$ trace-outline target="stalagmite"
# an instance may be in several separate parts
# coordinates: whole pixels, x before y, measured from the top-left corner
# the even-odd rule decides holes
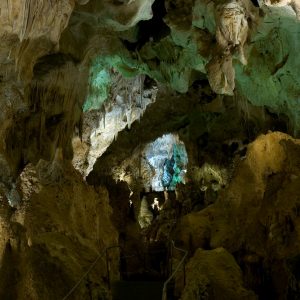
[[[150,226],[153,219],[153,215],[151,211],[150,211],[148,207],[148,203],[146,197],[143,197],[142,201],[141,199],[141,204],[140,211],[138,217],[138,221],[142,229],[146,228]]]

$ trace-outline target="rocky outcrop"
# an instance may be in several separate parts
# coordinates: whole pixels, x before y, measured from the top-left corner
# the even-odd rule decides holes
[[[288,299],[300,293],[293,283],[299,279],[291,270],[290,262],[299,256],[300,251],[298,206],[299,206],[299,178],[300,173],[299,162],[300,142],[285,134],[276,132],[259,136],[254,142],[249,145],[246,157],[238,165],[229,186],[220,194],[217,202],[204,210],[184,216],[178,228],[177,237],[184,242],[186,246],[194,250],[200,247],[206,249],[214,249],[218,247],[223,247],[235,256],[244,273],[244,279],[247,285],[262,297],[270,295],[268,289],[272,287],[272,298],[277,299]]]
[[[256,295],[253,292],[246,289],[243,284],[242,273],[233,256],[223,248],[217,248],[213,250],[204,250],[200,249],[196,251],[193,257],[189,261],[186,267],[186,280],[187,284],[185,286],[180,299],[184,300],[213,299],[217,300],[222,299],[242,300],[243,299],[257,299]]]
[[[77,135],[73,140],[73,148],[74,152],[73,161],[74,166],[86,177],[92,170],[97,158],[102,156],[111,143],[117,139],[118,133],[127,128],[129,131],[133,122],[140,120],[148,105],[152,104],[156,100],[157,88],[153,83],[149,86],[145,88],[145,78],[142,76],[138,76],[128,79],[119,74],[111,74],[108,76],[113,82],[112,87],[98,85],[92,86],[93,92],[89,96],[83,107],[82,126],[82,131],[81,140]]]
[[[1,47],[1,51],[7,51],[1,55],[1,64],[9,63],[13,60],[18,67],[21,77],[27,80],[31,79],[34,65],[39,58],[58,48],[59,44],[60,35],[67,25],[75,4],[74,0],[52,1],[28,1],[26,0],[21,2],[11,1],[2,2],[1,6],[0,25],[1,23],[0,38],[6,42],[8,47]]]
[[[63,165],[63,176],[59,182],[41,184],[33,166],[28,165],[22,174],[22,180],[20,188],[24,196],[23,201],[18,210],[12,210],[8,207],[4,208],[4,203],[2,198],[1,223],[1,263],[0,274],[1,278],[0,291],[1,299],[62,299],[80,279],[106,247],[116,245],[118,241],[118,235],[110,220],[112,211],[109,205],[108,194],[105,188],[100,188],[96,191],[84,183],[78,173],[69,165]],[[107,278],[104,252],[91,271],[82,281],[70,299],[82,299],[91,296],[101,299],[110,299],[109,292],[107,288]],[[117,252],[113,251],[110,255],[113,262],[111,266],[111,280],[117,279],[118,273],[118,261]]]

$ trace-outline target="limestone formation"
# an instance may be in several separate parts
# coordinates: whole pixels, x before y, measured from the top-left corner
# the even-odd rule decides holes
[[[218,299],[257,299],[256,295],[252,292],[248,290],[243,286],[242,275],[241,271],[232,256],[223,248],[217,248],[213,250],[205,250],[199,249],[191,259],[187,266],[187,284],[184,289],[181,298],[182,300],[211,299],[209,298]]]
[[[18,210],[6,214],[1,209],[1,246],[0,251],[1,255],[1,276],[0,293],[1,299],[24,299],[29,298],[34,299],[47,298],[52,299],[65,297],[102,251],[107,247],[117,245],[117,233],[110,220],[111,209],[108,203],[108,194],[106,188],[100,188],[97,192],[85,184],[79,174],[75,172],[71,165],[64,165],[64,185],[44,185],[38,180],[35,168],[28,166],[22,177],[25,181],[21,183],[23,195],[26,195]],[[70,295],[74,299],[84,299],[90,293],[102,299],[108,299],[109,292],[105,287],[104,278],[106,274],[105,260],[103,256],[90,274],[89,278],[85,278],[74,294]],[[118,263],[110,265],[113,271],[111,276],[118,276]],[[13,271],[10,265],[14,262]],[[117,255],[116,251],[110,255]],[[91,288],[86,288],[87,283]],[[100,218],[99,212],[103,213]]]
[[[244,52],[244,48],[248,35],[248,29],[247,12],[243,6],[242,7],[243,2],[235,1],[235,0],[224,4],[217,7],[216,23],[217,27],[216,30],[216,36],[217,42],[222,51],[228,51],[228,47],[231,51],[235,51],[236,48],[239,53],[241,62],[246,65],[247,61]]]
[[[138,221],[142,229],[146,228],[150,226],[153,219],[153,215],[151,211],[149,209],[147,200],[144,196],[142,200],[141,199],[140,213],[139,211]]]
[[[272,278],[282,278],[295,275],[289,271],[289,260],[297,256],[299,243],[297,238],[298,226],[297,208],[299,199],[295,196],[298,190],[299,168],[298,163],[299,141],[279,132],[276,132],[261,136],[249,146],[245,159],[239,165],[229,186],[222,194],[216,203],[197,213],[192,213],[184,217],[178,228],[177,234],[178,240],[184,241],[185,245],[189,245],[195,250],[199,248],[211,248],[224,247],[232,253],[242,252],[239,257],[241,265],[250,269],[245,278],[252,289],[255,284],[255,268],[272,271]],[[284,297],[285,290],[289,289],[291,282],[283,281],[281,286],[277,286],[275,293]],[[267,265],[262,265],[264,260]],[[286,271],[282,271],[286,267]]]
[[[264,0],[263,3],[268,6],[275,7],[282,7],[289,6],[292,8],[296,15],[296,17],[299,21],[300,17],[300,4],[299,0],[295,0],[289,1],[291,0],[286,0],[280,1]]]
[[[228,48],[223,54],[213,57],[210,61],[206,66],[207,74],[210,85],[215,92],[219,94],[223,94],[233,96],[235,87],[235,73],[232,62],[232,55]]]
[[[250,35],[250,26],[257,22],[258,16],[251,2],[246,1],[239,1],[233,0],[217,5],[215,14],[217,47],[213,53],[212,58],[206,66],[207,73],[210,84],[212,88],[216,93],[221,94],[233,95],[235,87],[235,73],[232,59],[233,55],[237,54],[238,60],[244,65],[248,64],[245,53],[246,42]]]
[[[0,37],[6,42],[10,42],[10,46],[7,50],[7,56],[2,58],[0,63],[14,61],[18,68],[21,76],[26,79],[31,77],[34,66],[38,58],[48,54],[51,51],[58,49],[60,36],[62,32],[66,27],[74,7],[74,1],[65,0],[61,1],[29,1],[25,0],[20,2],[12,1],[5,1],[1,3],[0,11],[1,9],[0,22],[1,26],[0,33]]]
[[[87,299],[118,300],[116,286],[122,286],[118,280],[129,280],[136,292],[139,283],[146,281],[163,282],[172,274],[186,249],[187,277],[184,283],[181,271],[176,274],[175,290],[172,282],[167,288],[170,297],[185,299],[298,299],[300,294],[299,262],[300,252],[299,230],[300,142],[300,115],[299,0],[258,1],[242,0],[103,0],[1,0],[0,5],[0,299]]]

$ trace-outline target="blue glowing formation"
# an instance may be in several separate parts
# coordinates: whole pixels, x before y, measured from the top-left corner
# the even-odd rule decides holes
[[[172,182],[173,182],[174,170],[175,161],[173,155],[171,159],[169,159],[167,158],[164,163],[163,168],[162,180],[162,184],[164,188],[169,189]]]
[[[174,190],[177,184],[185,182],[185,174],[187,166],[188,160],[187,154],[184,143],[180,141],[177,135],[171,134],[167,134],[157,139],[146,147],[145,151],[146,157],[148,161],[155,170],[155,174],[152,180],[152,190],[157,191],[162,191],[165,189],[170,190]]]
[[[184,183],[184,178],[188,161],[187,153],[185,147],[183,143],[177,143],[173,145],[173,155],[174,159],[173,172],[172,181],[170,185],[171,188],[174,189],[178,183]]]

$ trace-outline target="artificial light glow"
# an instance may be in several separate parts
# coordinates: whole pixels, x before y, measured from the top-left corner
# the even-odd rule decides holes
[[[147,145],[145,149],[145,155],[146,159],[153,168],[155,170],[155,174],[151,181],[152,190],[157,191],[163,191],[167,188],[169,190],[175,190],[176,185],[179,183],[185,183],[185,174],[187,171],[186,169],[188,161],[188,158],[184,143],[180,141],[178,135],[174,134],[166,134],[161,137],[157,139],[153,142]]]
[[[154,201],[151,206],[153,210],[154,209],[155,209],[156,206],[158,210],[161,210],[161,206],[160,208],[158,198],[154,198]]]

